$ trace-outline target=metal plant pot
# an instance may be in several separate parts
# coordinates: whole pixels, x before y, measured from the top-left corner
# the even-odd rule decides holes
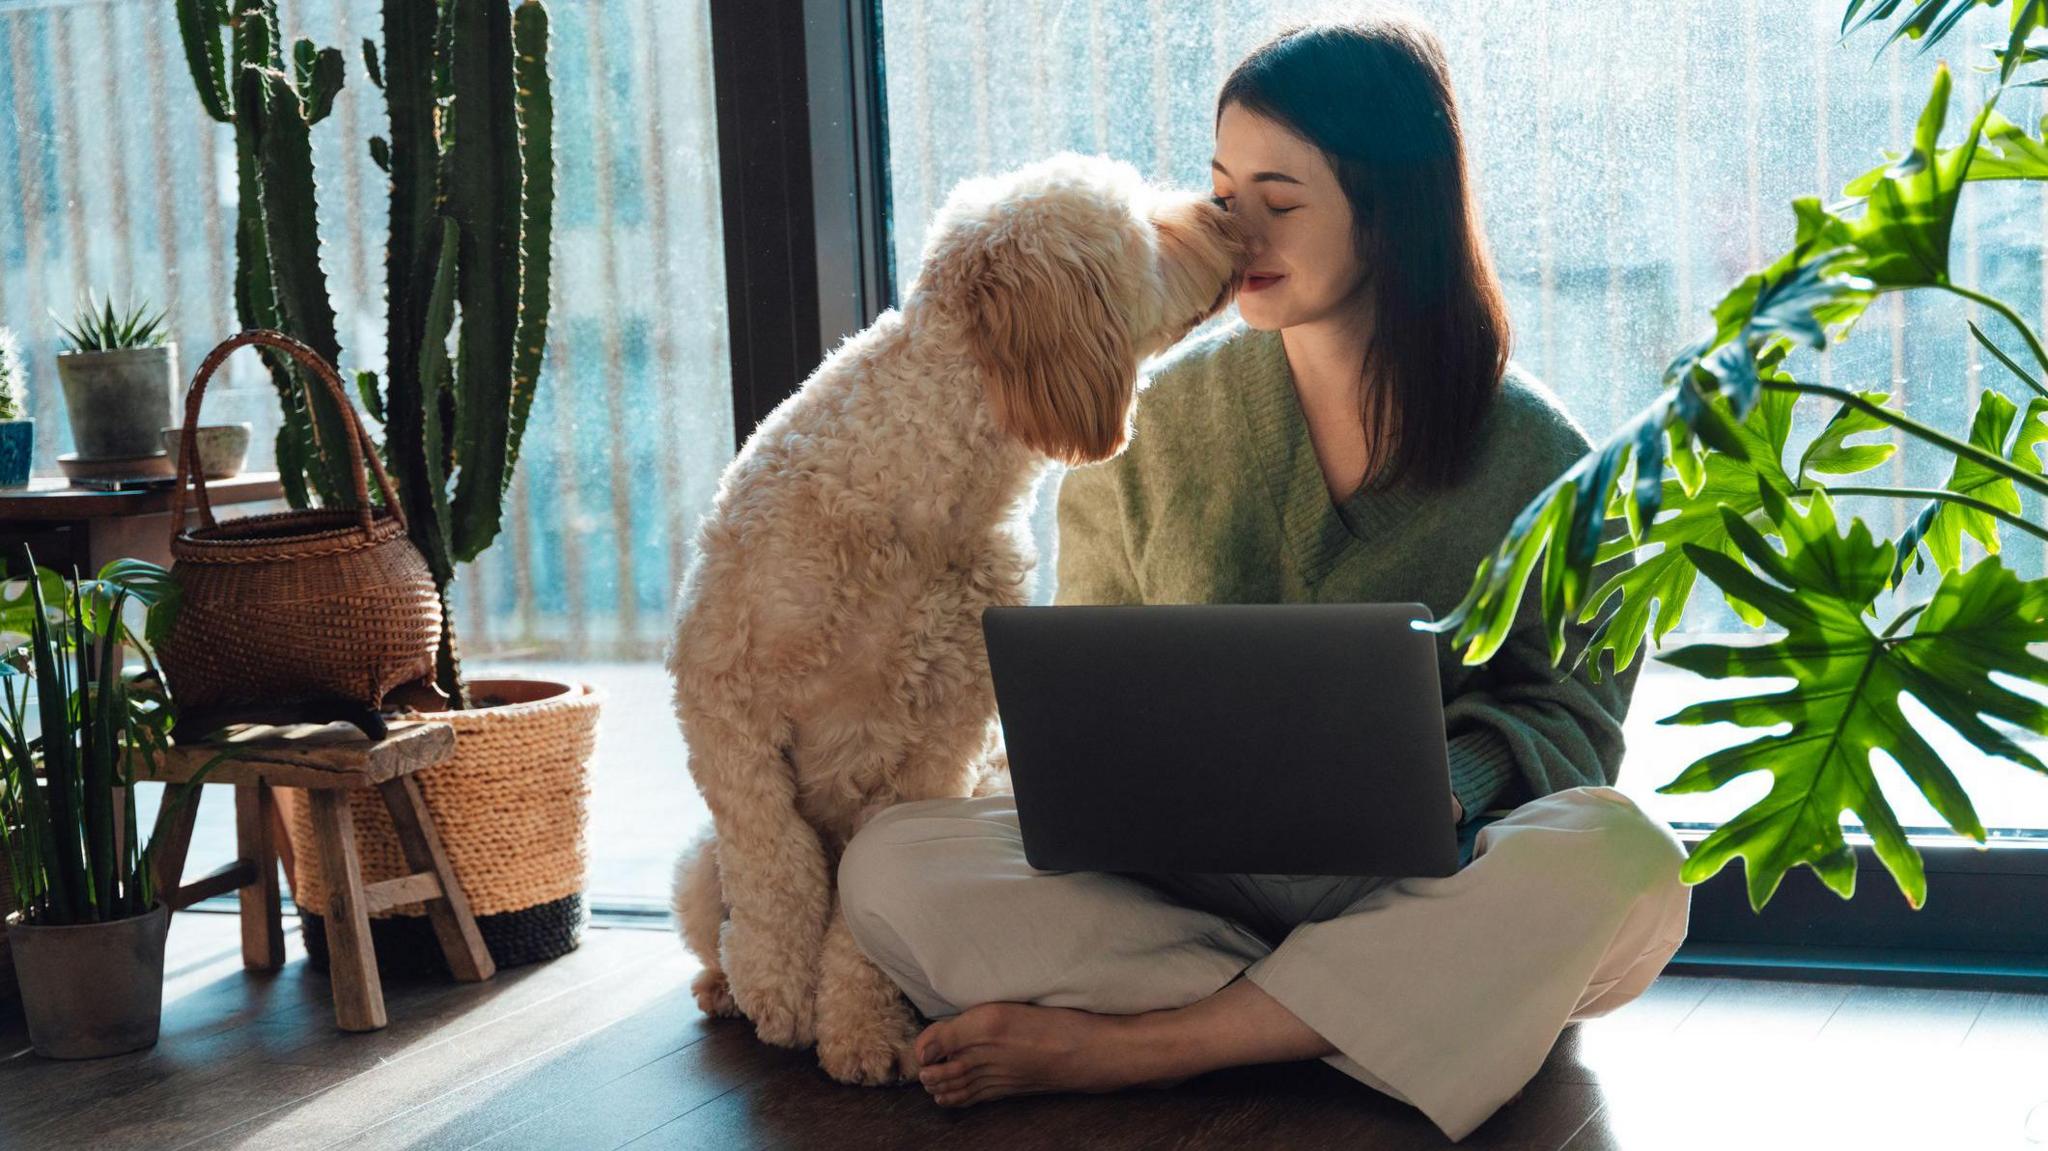
[[[54,1059],[82,1059],[109,1056],[146,1048],[158,1042],[169,909],[160,902],[147,914],[107,923],[60,926],[10,924],[7,930],[32,1045],[38,1055]]]

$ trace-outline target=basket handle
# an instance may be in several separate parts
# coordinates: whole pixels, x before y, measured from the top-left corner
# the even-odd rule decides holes
[[[204,529],[217,527],[201,468],[198,464],[197,434],[198,420],[206,384],[223,361],[235,350],[252,343],[288,353],[325,384],[341,412],[346,416],[352,433],[347,444],[351,463],[350,475],[361,528],[366,536],[372,532],[374,508],[370,501],[363,470],[366,456],[387,505],[403,531],[407,521],[387,472],[335,369],[313,349],[286,334],[268,329],[252,329],[237,334],[217,345],[200,365],[188,390],[172,504],[171,529],[174,542],[184,529],[185,495],[188,477],[195,492]]]

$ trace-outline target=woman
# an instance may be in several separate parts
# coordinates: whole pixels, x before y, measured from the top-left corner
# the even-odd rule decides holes
[[[1033,871],[1024,861],[1013,805],[1005,796],[905,804],[879,813],[850,844],[840,867],[840,895],[857,941],[933,1023],[917,1040],[923,1086],[944,1106],[1039,1090],[1112,1090],[1241,1064],[1318,1058],[1422,1110],[1453,1139],[1469,1133],[1529,1081],[1567,1021],[1610,1011],[1646,988],[1684,937],[1688,904],[1677,840],[1613,789],[1633,672],[1597,681],[1552,668],[1538,613],[1527,607],[1501,652],[1484,668],[1464,667],[1444,636],[1439,647],[1454,796],[1466,866],[1443,879],[1268,876],[1131,877]],[[1419,601],[1446,613],[1526,501],[1587,449],[1586,439],[1547,391],[1507,364],[1507,318],[1467,185],[1459,123],[1439,42],[1410,19],[1292,29],[1256,50],[1232,72],[1218,99],[1214,193],[1245,225],[1252,252],[1236,323],[1177,348],[1140,402],[1130,449],[1113,461],[1068,472],[1059,495],[1058,601],[1066,603]]]

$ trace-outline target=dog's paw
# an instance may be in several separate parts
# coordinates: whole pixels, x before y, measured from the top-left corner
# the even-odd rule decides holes
[[[700,1009],[705,1015],[715,1018],[740,1018],[742,1014],[734,998],[724,973],[714,969],[704,969],[692,980],[691,989]]]
[[[821,1028],[817,1048],[821,1068],[835,1080],[843,1084],[865,1086],[889,1086],[916,1080],[919,1065],[912,1046],[918,1030],[906,1014],[893,1013],[888,1016],[867,1021],[860,1026]]]
[[[749,995],[741,988],[734,988],[736,1004],[747,1019],[754,1023],[757,1035],[762,1042],[776,1046],[797,1049],[811,1046],[816,1040],[813,1005],[809,994],[792,995],[772,993]]]

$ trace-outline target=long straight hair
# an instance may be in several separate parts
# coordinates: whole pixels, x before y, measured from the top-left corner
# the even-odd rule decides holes
[[[1501,385],[1511,339],[1504,295],[1489,256],[1467,176],[1462,131],[1441,43],[1419,19],[1388,11],[1354,21],[1299,26],[1283,31],[1250,53],[1228,76],[1217,99],[1217,117],[1231,104],[1280,124],[1320,150],[1331,164],[1354,216],[1353,240],[1366,280],[1372,334],[1361,368],[1362,419],[1379,476],[1408,477],[1434,487],[1456,479],[1466,443]]]

